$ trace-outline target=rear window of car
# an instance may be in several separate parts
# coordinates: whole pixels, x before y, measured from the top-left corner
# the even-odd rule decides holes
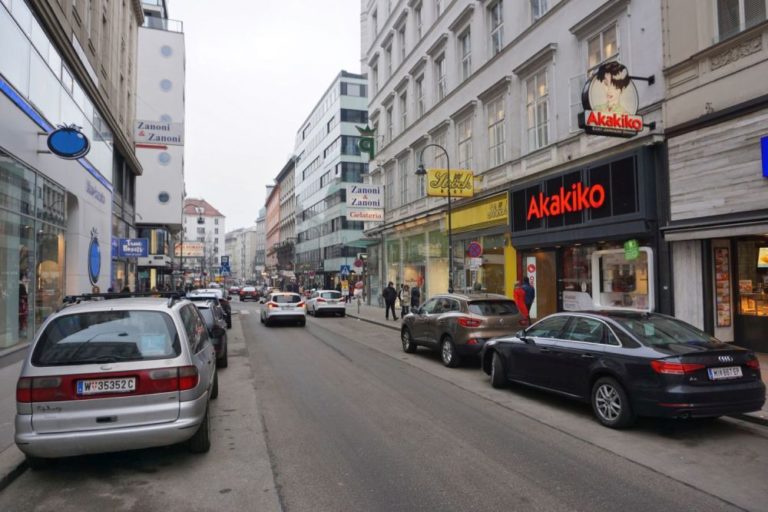
[[[241,289],[241,291],[246,292],[254,292],[255,290],[255,288],[253,287],[245,287]]]
[[[341,297],[341,293],[337,291],[331,291],[329,292],[324,292],[320,294],[320,297],[327,299],[340,299]]]
[[[181,354],[180,342],[172,318],[167,314],[156,311],[100,311],[79,313],[58,317],[49,324],[41,335],[33,352],[32,363],[37,366],[53,366],[124,361],[136,361],[171,358]]]
[[[468,303],[468,308],[470,313],[485,316],[501,316],[518,314],[519,311],[516,305],[513,301],[499,300],[484,300],[480,301],[473,301]]]
[[[301,301],[301,297],[298,295],[276,295],[278,294],[272,296],[272,301],[276,303],[289,304],[297,303]]]
[[[613,320],[646,345],[692,344],[705,343],[719,343],[717,339],[702,331],[686,323],[676,319],[659,316],[652,316],[632,318],[613,316]]]

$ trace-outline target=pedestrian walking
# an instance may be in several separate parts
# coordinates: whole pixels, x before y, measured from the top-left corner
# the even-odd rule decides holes
[[[389,317],[389,311],[392,311],[393,320],[398,320],[395,310],[395,304],[397,297],[397,292],[394,287],[392,282],[389,282],[387,286],[382,293],[385,303],[385,317],[388,321]]]
[[[531,308],[535,299],[535,291],[534,287],[530,283],[529,277],[524,277],[522,287],[525,293],[525,304],[527,309],[530,315]]]
[[[525,302],[525,291],[522,287],[522,283],[516,281],[513,292],[513,297],[516,304],[521,314],[526,321],[530,321],[529,310]]]
[[[420,306],[421,300],[421,294],[420,290],[418,286],[414,286],[411,290],[410,299],[410,308],[415,311]]]
[[[401,297],[400,301],[401,307],[401,316],[404,317],[410,312],[410,297],[411,299],[410,291],[410,287],[406,284],[404,284],[401,293]]]

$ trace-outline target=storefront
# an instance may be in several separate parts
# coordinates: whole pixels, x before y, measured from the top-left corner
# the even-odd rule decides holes
[[[604,160],[594,162],[514,188],[511,193],[511,220],[512,244],[517,250],[518,274],[529,279],[537,292],[531,315],[539,318],[558,311],[599,309],[632,309],[644,311],[656,311],[660,302],[658,239],[656,217],[655,176],[657,151],[649,147]]]
[[[387,282],[407,285],[410,289],[419,288],[422,298],[432,294],[446,292],[448,287],[448,263],[447,250],[448,246],[446,230],[441,228],[440,224],[433,222],[414,229],[396,228],[392,235],[387,235],[385,243],[385,273],[382,282],[385,287]]]
[[[516,253],[509,241],[509,209],[508,194],[504,193],[483,199],[452,210],[452,230],[454,262],[454,287],[457,292],[481,291],[491,293],[505,294],[511,297],[516,277]]]

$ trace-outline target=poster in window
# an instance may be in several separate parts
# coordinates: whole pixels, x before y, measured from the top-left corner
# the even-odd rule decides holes
[[[719,327],[727,327],[731,326],[732,318],[731,291],[730,254],[729,248],[721,247],[714,249],[715,290],[715,298],[717,325]]]

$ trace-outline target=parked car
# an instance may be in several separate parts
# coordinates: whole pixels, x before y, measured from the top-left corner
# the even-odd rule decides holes
[[[52,458],[154,447],[186,442],[191,452],[209,451],[209,400],[218,396],[218,375],[213,361],[215,352],[203,320],[196,307],[190,301],[158,298],[130,298],[109,300],[84,300],[49,316],[34,339],[22,367],[16,391],[15,442],[33,468],[41,468]]]
[[[330,314],[334,315],[338,314],[343,317],[346,313],[345,304],[343,300],[341,292],[334,290],[314,290],[311,294],[306,303],[308,313],[317,317],[320,314]]]
[[[420,345],[440,351],[443,364],[449,367],[455,367],[460,364],[462,357],[478,355],[486,341],[494,337],[507,335],[516,332],[521,326],[526,324],[526,319],[519,311],[514,301],[502,295],[484,294],[448,294],[438,295],[430,299],[421,307],[403,317],[401,332],[402,347],[405,352],[414,353]]]
[[[216,300],[210,300],[208,301],[196,301],[195,304],[202,316],[213,344],[216,354],[216,364],[218,368],[226,368],[228,365],[228,349],[226,327],[226,323],[223,310]]]
[[[294,322],[303,327],[306,323],[306,305],[300,294],[292,292],[278,292],[270,294],[268,299],[261,311],[260,319],[266,326],[270,326],[276,322],[283,321]]]
[[[509,381],[523,383],[590,403],[598,421],[607,427],[618,428],[630,426],[638,415],[674,418],[709,417],[760,410],[765,401],[765,386],[761,378],[759,361],[753,351],[725,343],[680,320],[660,314],[620,311],[553,314],[512,336],[491,340],[483,347],[482,364],[494,387],[501,387]]]
[[[221,288],[204,288],[193,290],[187,293],[187,298],[193,301],[214,299],[218,301],[224,312],[227,328],[231,330],[232,324],[232,317],[230,299],[226,290]]]
[[[232,295],[239,296],[240,287],[236,285],[232,285],[234,286],[230,286],[228,290],[229,293],[232,297]]]
[[[259,292],[255,287],[251,286],[246,286],[241,288],[239,292],[239,300],[241,301],[254,300],[258,301],[261,296]]]

